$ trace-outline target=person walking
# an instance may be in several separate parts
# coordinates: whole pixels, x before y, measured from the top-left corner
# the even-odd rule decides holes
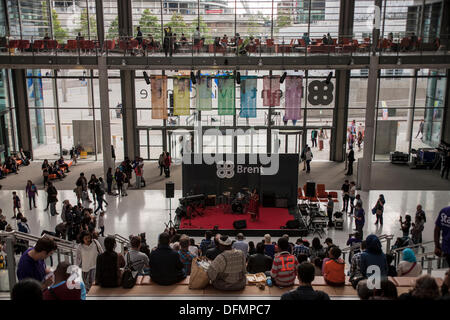
[[[87,193],[87,180],[84,176],[84,174],[85,173],[81,172],[79,177],[76,182],[76,187],[74,191],[75,191],[77,198],[77,203],[80,204],[82,200],[83,196],[84,191],[85,192]]]
[[[353,175],[353,164],[355,160],[353,147],[350,146],[350,149],[347,157],[348,165],[348,170],[346,174],[348,176]]]
[[[306,152],[308,148],[308,145],[306,144],[302,151],[300,158],[304,165],[303,170],[304,172],[306,169]]]
[[[112,168],[110,167],[109,166],[106,177],[107,187],[107,191],[108,195],[115,195],[112,192],[112,186],[114,178],[112,172]]]
[[[16,218],[16,209],[19,215],[21,212],[20,207],[21,209],[21,203],[20,199],[15,191],[13,193],[12,191],[13,199],[13,214],[14,212],[13,218]]]
[[[426,217],[421,205],[419,204],[416,211],[414,223],[413,221],[412,225],[411,234],[411,238],[414,244],[422,243],[422,233],[424,229],[424,225],[426,221]]]
[[[317,147],[317,131],[318,130],[314,129],[311,131],[311,135],[312,147]]]
[[[318,136],[319,147],[319,151],[322,151],[324,147],[324,142],[323,144],[325,137],[325,136],[323,128],[321,128]]]
[[[124,179],[125,175],[124,174],[120,169],[121,168],[116,168],[116,170],[114,178],[116,182],[117,188],[118,193],[119,197],[121,196],[125,196],[123,194],[123,187]]]
[[[97,203],[98,207],[97,208],[94,212],[95,215],[98,210],[101,210],[101,212],[104,212],[103,205],[103,201],[106,205],[107,206],[108,204],[104,198],[105,190],[104,182],[102,177],[100,177],[95,187],[95,194],[97,199]]]
[[[158,163],[160,170],[160,176],[161,176],[164,170],[164,166],[166,155],[165,151],[164,151],[160,154],[159,158]]]
[[[95,188],[98,182],[98,180],[95,174],[92,174],[90,179],[88,183],[88,188],[92,195],[92,196],[94,203],[94,207],[96,202],[96,197]]]
[[[424,126],[424,121],[423,119],[420,121],[419,128],[418,132],[415,138],[417,139],[420,133],[421,136],[421,140],[423,138]]]
[[[383,225],[383,216],[385,201],[384,195],[382,194],[380,194],[380,195],[375,206],[372,210],[372,214],[376,214],[376,220],[375,224],[377,225],[380,221],[380,225]]]
[[[306,173],[310,173],[310,162],[312,161],[313,155],[311,151],[310,147],[308,147],[306,153],[305,152],[306,168]]]
[[[32,210],[32,206],[31,204],[33,201],[33,204],[34,208],[38,208],[36,207],[35,196],[39,194],[38,193],[37,187],[33,184],[31,180],[28,180],[25,192],[26,190],[26,195],[29,199],[29,204],[30,210]]]
[[[363,229],[365,222],[365,212],[360,203],[357,203],[355,207],[355,223],[356,229],[362,240],[363,236]]]
[[[136,179],[136,189],[140,189],[141,188],[142,178],[142,173],[143,175],[142,169],[142,165],[139,163],[137,163],[135,169],[134,168]]]
[[[349,200],[350,210],[350,214],[353,215],[354,210],[355,206],[354,203],[356,196],[356,183],[353,181],[350,182],[349,195]]]
[[[56,211],[56,203],[58,202],[57,195],[58,193],[55,187],[52,182],[48,182],[47,194],[48,198],[48,202],[50,206],[50,214],[53,216],[60,214]]]
[[[342,211],[348,212],[348,206],[350,197],[349,195],[350,189],[350,185],[348,180],[345,180],[345,181],[341,188],[343,200],[343,207]]]

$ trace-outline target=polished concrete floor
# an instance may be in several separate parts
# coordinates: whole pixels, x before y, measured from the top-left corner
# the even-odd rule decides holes
[[[433,241],[434,222],[438,213],[442,208],[450,205],[450,191],[403,191],[376,190],[361,193],[366,213],[366,224],[364,228],[365,236],[370,233],[383,234],[391,234],[395,236],[401,236],[400,226],[398,221],[400,216],[407,214],[414,215],[417,204],[421,203],[428,217],[423,236],[423,241]],[[156,245],[158,234],[163,231],[169,219],[170,200],[165,199],[165,190],[129,190],[127,197],[120,198],[111,196],[106,197],[109,204],[106,211],[105,226],[105,234],[119,234],[126,237],[131,234],[146,232],[147,242],[151,245]],[[46,193],[40,192],[37,198],[37,208],[29,211],[28,202],[23,191],[18,191],[18,195],[22,200],[23,209],[28,221],[32,234],[38,235],[44,230],[54,230],[55,225],[62,221],[60,216],[51,217],[49,212],[44,210],[46,203]],[[344,230],[325,229],[326,235],[334,239],[336,244],[344,247],[349,234],[354,228],[353,219],[345,216]],[[380,193],[384,194],[386,201],[383,228],[374,226],[375,218],[371,213],[370,209],[375,203]],[[0,195],[0,206],[12,227],[16,229],[16,219],[11,219],[13,212],[11,191],[1,190]],[[67,199],[72,203],[76,203],[76,196],[72,190],[59,190],[57,210],[60,212],[62,200]],[[175,196],[172,200],[172,215],[178,203],[178,199],[181,195],[181,190],[177,190]],[[246,240],[260,241],[263,237],[251,237]],[[309,234],[306,238],[311,241],[313,235]],[[194,238],[198,241],[202,238]],[[340,204],[335,206],[339,208]]]

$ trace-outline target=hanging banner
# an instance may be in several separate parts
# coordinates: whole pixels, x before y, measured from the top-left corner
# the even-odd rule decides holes
[[[240,93],[240,118],[256,118],[257,116],[256,108],[257,94],[257,76],[241,76]]]
[[[218,79],[218,115],[235,115],[235,85],[233,77],[222,77]]]
[[[263,106],[280,106],[280,99],[281,95],[280,86],[280,76],[274,76],[270,77],[268,76],[264,76],[263,79],[263,89],[262,94],[263,102]]]
[[[303,94],[302,89],[302,76],[287,76],[285,80],[285,115],[284,120],[299,120],[301,117],[301,99]]]
[[[151,83],[151,99],[152,115],[152,119],[168,119],[167,104],[167,76],[157,75],[153,75],[150,77]]]
[[[201,76],[197,81],[196,105],[197,110],[211,110],[212,108],[212,81],[211,77],[207,76]]]
[[[173,114],[178,116],[185,115],[190,115],[190,79],[187,77],[175,77],[173,80],[173,86],[174,106],[174,110]]]

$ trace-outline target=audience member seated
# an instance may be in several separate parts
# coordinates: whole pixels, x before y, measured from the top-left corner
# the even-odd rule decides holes
[[[141,252],[141,247],[142,243],[141,238],[137,236],[133,236],[130,240],[131,248],[129,252],[125,256],[125,262],[128,263],[128,259],[130,259],[130,263],[134,271],[135,271],[140,275],[149,275],[149,268],[148,270],[149,263],[149,257],[145,253]]]
[[[366,240],[362,241],[360,245],[361,251],[353,255],[351,259],[350,269],[349,273],[350,279],[350,281],[355,289],[357,284],[360,280],[364,279],[364,275],[363,277],[360,267],[362,251],[363,253],[366,248]]]
[[[340,258],[341,251],[338,247],[334,247],[330,249],[330,260],[324,263],[324,274],[323,272],[324,279],[328,285],[333,286],[345,286],[345,271],[344,273],[345,264],[344,260]]]
[[[190,240],[188,236],[186,235],[182,235],[179,242],[180,248],[178,252],[181,261],[184,267],[183,269],[186,275],[190,275],[192,262],[193,260],[196,256],[192,254],[189,250]]]
[[[69,167],[69,165],[65,163],[63,156],[61,156],[59,160],[58,158],[58,164],[60,168],[65,168],[66,172],[70,172]]]
[[[17,277],[19,281],[27,278],[31,278],[37,280],[42,286],[43,289],[53,283],[52,277],[47,277],[45,276],[51,272],[50,268],[47,268],[44,260],[53,254],[53,253],[57,248],[55,241],[47,237],[43,237],[36,242],[35,246],[28,249],[23,253],[19,261],[17,269]]]
[[[421,264],[417,263],[415,255],[412,249],[408,248],[407,248],[402,251],[402,259],[397,267],[397,276],[400,277],[417,277],[421,275],[422,273],[422,269]]]
[[[214,242],[211,238],[212,238],[212,232],[208,230],[205,234],[205,239],[202,239],[201,243],[200,244],[200,249],[202,256],[205,256],[208,249],[214,248],[215,247],[215,243]]]
[[[293,249],[293,252],[294,256],[298,257],[299,254],[304,254],[308,256],[310,255],[310,248],[304,245],[303,241],[300,237],[300,239],[297,239],[296,244]]]
[[[247,242],[243,240],[245,240],[245,239],[244,235],[242,233],[238,233],[236,238],[237,240],[232,244],[232,248],[234,249],[241,250],[244,254],[245,257],[247,257],[249,247]]]
[[[270,257],[264,254],[264,244],[263,242],[259,242],[256,246],[256,253],[250,256],[248,260],[247,269],[248,273],[254,274],[257,273],[270,271],[272,267],[273,259]]]
[[[162,285],[171,285],[177,283],[186,278],[186,276],[183,270],[184,267],[177,252],[171,249],[169,245],[170,238],[168,233],[163,233],[159,235],[158,247],[151,252],[149,261],[150,271],[150,275],[153,282]]]
[[[309,249],[309,256],[312,261],[315,258],[325,254],[325,250],[320,242],[320,240],[318,237],[314,237],[312,241],[311,246]]]
[[[264,237],[264,241],[265,249],[264,253],[273,259],[275,254],[275,245],[271,242],[271,238],[270,234],[265,234]]]
[[[15,284],[11,291],[11,301],[20,301],[24,303],[28,303],[32,301],[39,301],[43,300],[43,296],[40,283],[36,280],[31,278],[27,278],[22,280]]]
[[[391,263],[394,261],[394,256],[391,254],[386,254],[386,258],[388,267],[388,276],[393,277],[397,277],[397,271],[396,267]]]
[[[313,263],[315,268],[315,276],[321,276],[323,275],[322,272],[323,259],[319,257],[317,257],[313,259]]]
[[[280,252],[275,256],[272,267],[271,274],[272,280],[274,284],[280,287],[288,287],[293,285],[296,277],[296,272],[298,265],[298,261],[296,257],[288,252],[289,244],[288,240],[283,237],[278,240],[278,245]]]
[[[205,256],[210,260],[215,260],[215,259],[218,255],[222,253],[222,251],[219,245],[219,240],[221,236],[220,234],[216,234],[216,235],[214,238],[214,247],[211,248],[207,250]]]
[[[315,268],[312,264],[307,262],[304,262],[299,265],[298,270],[299,287],[296,289],[282,295],[280,300],[294,300],[309,301],[313,300],[317,301],[330,300],[328,294],[322,291],[314,290],[311,284],[315,277]]]
[[[367,270],[369,267],[377,266],[380,268],[380,272],[382,277],[387,277],[388,270],[387,265],[386,257],[382,250],[381,242],[376,235],[372,234],[366,238],[366,243],[367,249],[362,253],[361,258],[360,266],[362,275],[367,279]]]
[[[246,258],[244,254],[241,250],[232,249],[232,241],[227,235],[223,235],[218,239],[218,243],[222,252],[212,262],[207,271],[208,276],[215,288],[219,290],[241,290],[245,288],[246,284]]]
[[[440,297],[440,293],[438,285],[434,277],[428,275],[424,275],[416,279],[415,283],[414,288],[407,293],[405,293],[399,296],[399,300],[434,300]]]
[[[70,263],[65,261],[61,261],[58,265],[54,273],[55,281],[53,285],[43,290],[43,300],[86,300],[86,290],[83,281],[73,282],[69,283],[67,282],[71,274],[69,267],[70,267]],[[81,277],[81,270],[80,272],[80,279]]]
[[[395,285],[391,280],[385,279],[381,280],[380,285],[380,289],[369,289],[366,278],[358,283],[356,290],[357,290],[358,295],[361,300],[396,300],[398,296],[397,289]]]
[[[20,150],[18,154],[18,158],[23,162],[21,163],[25,166],[28,166],[30,163],[30,159],[28,158],[23,150],[23,148],[20,148]]]
[[[116,242],[115,237],[109,236],[104,239],[104,245],[105,251],[97,256],[96,265],[96,278],[95,280],[96,284],[102,287],[109,288],[117,287],[121,285],[121,280],[122,274],[120,268],[125,266],[125,261],[122,255],[117,254],[115,251],[116,246]]]

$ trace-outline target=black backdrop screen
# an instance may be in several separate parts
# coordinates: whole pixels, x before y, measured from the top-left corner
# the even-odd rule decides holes
[[[217,172],[223,167],[216,164],[207,164],[202,157],[201,164],[195,164],[194,159],[195,157],[199,158],[199,155],[191,155],[191,165],[184,161],[182,167],[182,175],[183,197],[195,194],[204,194],[208,195],[213,194],[219,195],[226,191],[230,191],[234,194],[242,188],[246,187],[252,190],[256,187],[264,204],[264,199],[275,198],[287,199],[290,207],[295,206],[297,202],[298,174],[299,157],[298,154],[278,154],[279,160],[277,173],[273,175],[263,175],[261,167],[269,167],[270,165],[262,165],[258,155],[256,164],[249,164],[250,157],[248,154],[242,155],[230,154],[220,156],[224,161],[228,158],[232,160],[233,165],[227,168],[221,173],[226,177],[220,177]],[[245,159],[245,163],[239,164],[237,159]]]

